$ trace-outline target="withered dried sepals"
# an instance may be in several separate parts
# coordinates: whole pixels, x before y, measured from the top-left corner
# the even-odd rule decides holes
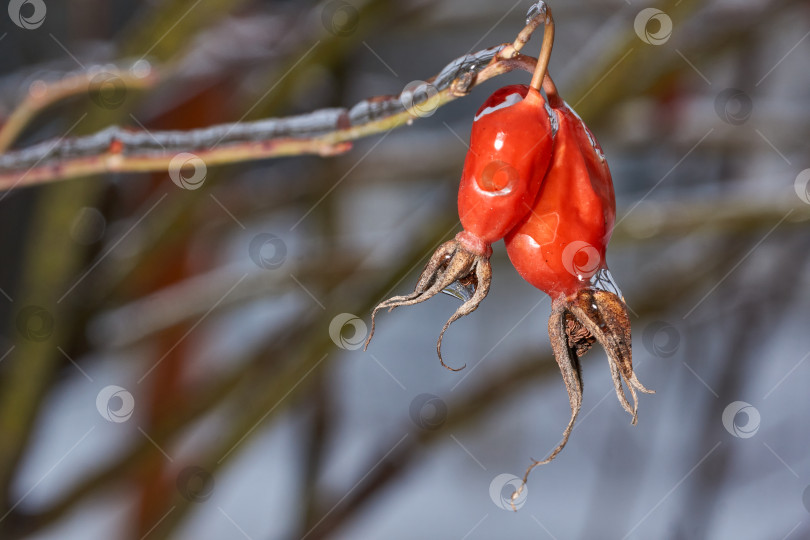
[[[581,407],[583,388],[579,359],[597,340],[606,351],[616,392],[621,404],[632,416],[632,424],[637,422],[637,390],[647,393],[655,393],[643,386],[634,373],[632,363],[631,328],[626,306],[621,298],[612,292],[594,288],[585,288],[568,297],[560,297],[553,301],[551,315],[549,319],[549,335],[555,358],[560,368],[569,397],[571,416],[561,441],[544,461],[533,460],[523,477],[524,485],[533,467],[551,462],[566,445]],[[626,398],[622,380],[630,390],[633,402],[632,407]]]
[[[632,423],[636,424],[638,403],[636,390],[647,393],[655,393],[643,386],[634,373],[632,361],[631,326],[625,303],[619,296],[612,292],[591,288],[577,291],[575,297],[566,299],[560,308],[571,314],[582,327],[601,344],[606,351],[617,395],[621,404],[632,417]],[[631,392],[633,402],[632,407],[625,396],[622,380]]]
[[[491,282],[490,247],[470,240],[469,235],[462,232],[453,240],[444,243],[434,252],[422,273],[413,292],[407,295],[392,297],[376,306],[372,313],[371,329],[365,344],[366,349],[375,331],[375,318],[378,311],[386,308],[390,311],[397,307],[417,304],[425,301],[455,284],[460,285],[461,289],[473,291],[445,324],[440,333],[437,343],[437,353],[443,366],[453,371],[458,371],[464,368],[466,364],[460,368],[453,368],[444,363],[441,352],[441,347],[444,334],[451,324],[458,319],[475,311],[480,303],[487,295]]]

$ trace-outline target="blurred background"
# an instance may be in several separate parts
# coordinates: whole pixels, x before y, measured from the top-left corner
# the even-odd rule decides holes
[[[556,445],[569,418],[568,398],[546,336],[550,299],[518,278],[501,243],[494,246],[492,290],[480,309],[453,325],[443,342],[446,361],[468,368],[451,374],[436,359],[434,340],[459,301],[449,295],[378,317],[376,339],[362,352],[372,309],[381,299],[410,291],[434,247],[458,233],[455,197],[473,115],[488,94],[507,83],[528,83],[529,74],[513,71],[406,127],[362,140],[340,158],[292,157],[208,168],[201,189],[181,189],[164,173],[103,175],[5,191],[0,196],[0,539],[192,539],[628,538],[797,539],[810,537],[810,334],[810,190],[810,6],[802,0],[710,1],[569,0],[553,2],[557,37],[550,68],[561,94],[598,135],[613,171],[619,209],[608,261],[633,313],[634,359],[640,381],[658,393],[641,396],[637,427],[616,402],[605,354],[597,346],[583,358],[586,398],[576,427],[562,455],[534,472],[517,513],[507,501],[531,457],[541,459]],[[0,119],[49,82],[79,70],[162,74],[150,85],[107,84],[53,104],[32,119],[12,147],[92,133],[114,124],[145,130],[183,129],[346,106],[375,95],[398,94],[412,81],[429,79],[456,57],[515,39],[531,3],[474,0],[384,1],[133,0],[13,1],[0,17]],[[524,52],[536,56],[541,41],[535,36]]]

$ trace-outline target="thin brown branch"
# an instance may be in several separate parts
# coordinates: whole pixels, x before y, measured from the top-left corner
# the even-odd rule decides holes
[[[415,118],[426,116],[445,104],[464,95],[474,87],[490,79],[514,70],[534,71],[536,59],[511,51],[511,58],[503,58],[498,54],[506,45],[502,45],[457,58],[422,86],[415,89],[407,88],[397,96],[379,96],[362,101],[350,109],[338,108],[321,110],[298,116],[221,125],[186,131],[159,131],[149,132],[119,127],[111,127],[90,136],[43,142],[34,146],[0,156],[0,190],[107,172],[141,172],[174,169],[189,165],[188,159],[176,162],[178,154],[191,153],[208,166],[274,157],[309,154],[327,156],[347,152],[351,147],[351,141],[408,124]]]

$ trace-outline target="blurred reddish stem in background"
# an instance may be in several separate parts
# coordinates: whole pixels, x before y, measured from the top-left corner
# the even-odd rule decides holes
[[[188,361],[195,356],[189,352],[189,342],[185,339],[194,327],[189,321],[166,330],[160,334],[154,356],[154,369],[143,377],[150,379],[150,391],[144,436],[165,430],[165,412],[185,409],[189,406],[184,384],[187,379]],[[162,534],[161,526],[171,527],[171,520],[164,524],[167,508],[174,508],[176,503],[178,475],[187,464],[171,447],[158,447],[158,452],[151,453],[135,476],[138,480],[140,492],[139,505],[133,518],[136,522],[137,537],[144,537],[154,532],[157,538]],[[155,290],[162,290],[192,277],[195,271],[188,263],[188,249],[192,244],[193,231],[187,229],[184,234],[175,237],[154,256],[162,261],[157,272],[138,282],[132,296],[139,296]],[[228,97],[220,86],[212,86],[158,120],[158,124],[177,126],[188,128],[203,121],[212,122],[222,121],[223,108],[216,106]],[[150,192],[144,195],[144,201],[161,194],[164,178],[161,174],[152,174]],[[197,254],[196,263],[213,265],[213,261],[201,261],[202,254]]]

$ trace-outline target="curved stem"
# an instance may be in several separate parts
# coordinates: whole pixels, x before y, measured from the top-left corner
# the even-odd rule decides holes
[[[499,55],[501,58],[508,59],[520,56],[520,52],[537,28],[542,24],[544,25],[544,37],[540,53],[534,68],[531,86],[539,91],[541,86],[548,96],[558,97],[556,87],[547,72],[548,65],[554,41],[554,23],[551,9],[543,2],[537,2],[538,13],[528,21],[526,25],[519,33],[511,45],[504,48]]]
[[[539,91],[544,81],[553,45],[554,37],[554,22],[550,7],[543,3],[540,12],[535,16],[527,27],[534,25],[534,30],[542,21],[545,25],[542,45],[538,60],[530,85],[533,88]]]

